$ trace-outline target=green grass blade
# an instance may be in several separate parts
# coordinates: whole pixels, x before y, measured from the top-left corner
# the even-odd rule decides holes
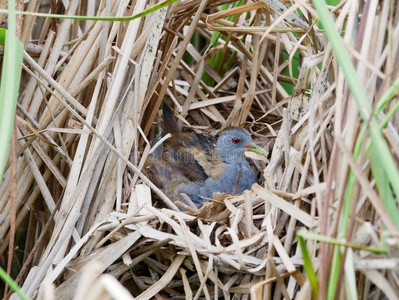
[[[4,170],[8,157],[9,147],[14,121],[19,88],[22,64],[23,50],[23,46],[16,38],[15,15],[12,4],[9,3],[8,29],[7,34],[5,29],[0,29],[0,43],[5,44],[3,65],[0,88],[0,135],[1,139],[0,148],[0,178],[2,178]]]
[[[395,81],[385,92],[378,102],[376,109],[376,114],[377,114],[383,110],[389,104],[391,100],[395,97],[399,90],[399,76]]]
[[[22,66],[23,46],[16,38],[16,25],[15,0],[9,0],[8,2],[9,12],[7,22],[8,20],[8,32],[4,29],[0,29],[0,44],[5,44],[3,64],[0,87],[0,135],[1,139],[0,148],[0,179],[2,178],[8,155],[11,136],[13,128],[17,100],[18,96],[20,79]],[[29,299],[22,291],[20,288],[6,272],[0,267],[0,278],[12,288],[21,299],[25,300]]]
[[[304,268],[308,278],[313,291],[314,296],[315,300],[317,298],[318,288],[318,284],[316,272],[315,272],[311,258],[307,249],[305,238],[304,239],[303,234],[307,231],[301,230],[300,229],[297,234],[299,245],[301,249],[302,256],[304,263]]]
[[[370,151],[370,155],[376,159],[371,160],[371,168],[373,176],[376,182],[377,190],[383,202],[384,206],[391,217],[394,223],[399,227],[399,213],[397,209],[395,198],[393,194],[389,183],[389,179],[384,171],[380,168],[381,162],[379,162],[379,158],[376,147],[372,143]]]
[[[82,20],[103,21],[131,21],[135,19],[139,18],[156,11],[162,8],[170,5],[180,0],[166,0],[146,9],[141,12],[131,16],[117,17],[113,17],[79,16],[63,15],[32,12],[24,11],[15,11],[16,15],[17,14],[32,16],[49,18],[64,19]],[[5,9],[0,9],[0,13],[9,13],[9,10]]]
[[[376,115],[382,111],[385,107],[387,107],[390,102],[396,95],[399,91],[399,76],[395,81],[383,95],[380,99],[377,105],[376,110]],[[385,127],[396,112],[399,108],[399,101],[393,105],[393,106],[387,113],[384,119],[380,124],[381,129]]]
[[[328,280],[327,290],[326,295],[326,299],[332,300],[335,299],[336,289],[340,271],[342,254],[341,255],[340,247],[336,246],[334,249],[331,266],[330,269],[330,274]]]
[[[362,245],[355,244],[343,241],[327,236],[304,230],[301,230],[300,233],[303,238],[309,240],[313,240],[330,244],[339,246],[343,246],[351,249],[367,251],[378,254],[385,253],[383,254],[387,253],[387,249],[375,248],[371,247]]]
[[[7,273],[0,267],[0,277],[4,282],[8,284],[13,291],[23,300],[30,300],[30,298],[26,296],[24,292],[21,289]]]

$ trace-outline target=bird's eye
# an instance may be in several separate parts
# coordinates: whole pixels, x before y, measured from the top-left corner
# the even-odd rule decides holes
[[[233,137],[232,140],[233,145],[234,144],[238,144],[240,141],[240,139],[236,137]]]

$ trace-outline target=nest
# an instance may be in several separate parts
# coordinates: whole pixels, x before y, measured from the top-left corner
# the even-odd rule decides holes
[[[62,269],[54,270],[50,277],[57,278],[61,275],[63,283],[57,288],[57,298],[66,299],[70,297],[71,286],[81,286],[82,296],[90,290],[90,286],[84,278],[92,278],[92,273],[100,274],[105,271],[117,278],[141,299],[147,299],[158,294],[167,297],[187,299],[202,297],[211,298],[220,296],[228,298],[231,293],[239,295],[251,293],[256,296],[265,284],[272,284],[291,275],[303,284],[306,278],[294,267],[301,264],[301,255],[289,256],[278,237],[265,235],[265,229],[273,224],[272,218],[283,217],[269,204],[268,199],[275,198],[274,201],[285,201],[272,193],[266,193],[262,187],[256,185],[252,194],[248,191],[243,196],[229,197],[223,194],[215,195],[215,202],[203,205],[196,213],[190,214],[169,209],[158,209],[151,206],[151,200],[148,187],[144,185],[136,185],[138,196],[144,203],[132,213],[112,213],[104,223],[92,228],[80,243],[76,244],[58,266],[64,265],[67,272],[62,273]],[[298,218],[305,223],[310,222],[311,218],[292,205],[290,207],[283,204],[282,208],[290,213],[299,213]],[[266,267],[272,268],[278,275],[265,280],[264,276]],[[279,256],[270,255],[268,243],[271,238]],[[75,253],[81,253],[77,258],[70,260]],[[99,235],[103,238],[98,242]]]
[[[7,260],[15,258],[13,273],[27,296],[42,299],[135,299],[209,299],[213,298],[240,299],[308,299],[314,296],[361,298],[383,294],[394,300],[399,290],[397,275],[398,261],[396,253],[398,230],[395,184],[389,182],[391,173],[378,171],[380,165],[387,166],[369,144],[381,145],[366,133],[377,117],[371,114],[365,117],[351,92],[325,33],[315,21],[318,16],[313,6],[305,1],[218,1],[181,1],[129,22],[75,21],[24,16],[20,21],[20,39],[26,46],[23,77],[17,113],[17,134],[16,160],[7,168],[0,187],[0,212],[3,220],[0,229],[0,264],[5,268]],[[156,136],[160,104],[167,96],[173,104],[179,124],[184,130],[217,134],[229,126],[245,126],[259,144],[270,153],[267,157],[251,157],[262,183],[241,195],[219,195],[199,208],[186,206],[180,211],[143,173],[143,167],[151,149],[150,141]],[[394,171],[399,154],[398,119],[394,95],[397,91],[399,12],[394,0],[378,2],[345,1],[330,9],[358,72],[357,80],[368,96],[367,105],[378,113],[378,121],[385,120],[382,140],[388,147]],[[131,16],[152,5],[155,1],[86,1],[71,0],[66,9],[61,1],[51,10],[70,15]],[[30,11],[50,11],[48,1],[30,1],[25,10]]]

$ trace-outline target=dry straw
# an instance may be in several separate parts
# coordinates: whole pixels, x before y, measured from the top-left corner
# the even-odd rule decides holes
[[[342,248],[342,265],[338,267],[337,297],[377,298],[384,293],[391,300],[399,294],[398,261],[394,254],[377,254],[358,250],[363,246],[378,248],[396,244],[397,228],[371,173],[366,135],[360,157],[353,159],[354,146],[364,124],[326,37],[316,21],[317,13],[309,2],[301,0],[284,1],[268,0],[259,2],[243,1],[236,7],[232,1],[187,0],[177,2],[142,18],[127,22],[59,20],[24,16],[21,37],[25,47],[24,71],[17,113],[18,142],[16,211],[17,245],[13,254],[18,282],[27,296],[42,299],[165,299],[249,299],[309,299],[313,292],[304,268],[304,259],[295,233],[301,228],[327,237],[323,242],[309,239],[306,246],[312,266],[317,273],[319,298],[327,292],[334,244],[359,245]],[[165,98],[172,98],[180,125],[186,130],[216,133],[231,125],[244,125],[271,155],[253,161],[264,182],[241,195],[228,197],[219,195],[199,209],[189,206],[183,212],[141,173],[151,147],[148,141],[154,138],[160,105]],[[329,7],[358,72],[358,79],[373,107],[399,75],[399,6],[395,0],[367,1],[341,1],[336,7]],[[55,3],[57,12],[70,15],[129,16],[153,5],[156,1],[139,0],[135,1],[42,1],[32,0],[25,7],[26,11],[49,12]],[[6,260],[11,231],[10,222],[11,168],[7,168],[0,188],[0,254],[2,265]],[[351,167],[358,178],[349,215],[350,219],[344,240],[338,229]],[[399,153],[398,116],[394,114],[383,133],[396,160]]]

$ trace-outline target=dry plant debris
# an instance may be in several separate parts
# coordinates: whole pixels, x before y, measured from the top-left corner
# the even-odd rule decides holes
[[[22,18],[21,39],[25,46],[23,78],[17,117],[18,139],[16,223],[18,244],[13,253],[18,282],[28,296],[45,299],[121,299],[199,299],[223,298],[230,299],[310,299],[312,292],[295,232],[302,228],[345,242],[337,233],[349,168],[355,169],[357,178],[346,241],[355,245],[380,248],[383,240],[393,248],[390,252],[379,255],[353,248],[341,248],[350,265],[341,268],[341,274],[353,269],[359,298],[385,296],[393,300],[399,293],[397,243],[397,229],[383,205],[370,169],[366,138],[363,145],[363,153],[356,162],[352,153],[363,123],[325,35],[316,22],[317,13],[308,1],[242,1],[235,7],[232,1],[185,0],[131,22],[115,22],[56,20],[26,16]],[[152,146],[147,142],[155,137],[160,104],[167,97],[172,100],[180,126],[187,130],[217,133],[231,125],[244,125],[270,154],[267,159],[253,161],[265,182],[238,196],[215,195],[215,199],[201,207],[181,211],[140,172]],[[343,1],[330,8],[358,71],[358,77],[371,102],[379,99],[399,75],[399,7],[395,1]],[[26,11],[47,12],[51,10],[70,15],[124,16],[135,14],[157,2],[144,0],[130,1],[43,1],[31,0],[24,6]],[[7,261],[10,236],[10,171],[8,167],[0,186],[0,265]],[[308,240],[307,246],[320,284],[319,293],[325,292],[333,248],[331,244]],[[383,131],[394,156],[398,160],[399,119],[396,113]],[[341,275],[337,295],[343,295],[349,283]]]

